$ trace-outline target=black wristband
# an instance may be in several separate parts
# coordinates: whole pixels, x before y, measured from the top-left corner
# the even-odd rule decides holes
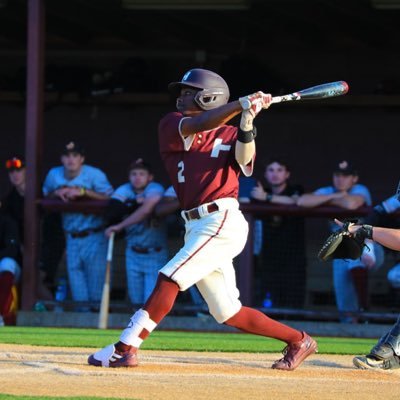
[[[237,137],[237,140],[242,143],[248,143],[254,140],[254,139],[257,135],[257,131],[255,126],[253,126],[253,129],[249,131],[244,131],[240,129],[239,129]]]
[[[359,229],[362,229],[363,231],[363,236],[365,236],[365,238],[370,239],[372,240],[373,232],[373,226],[365,224]]]

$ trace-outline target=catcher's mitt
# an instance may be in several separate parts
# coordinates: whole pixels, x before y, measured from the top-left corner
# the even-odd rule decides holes
[[[366,238],[372,239],[372,226],[364,225],[354,234],[349,234],[348,228],[350,223],[354,223],[357,221],[351,220],[345,222],[342,228],[329,236],[324,243],[318,254],[318,258],[324,261],[335,259],[356,259],[361,257],[365,245],[364,242]]]

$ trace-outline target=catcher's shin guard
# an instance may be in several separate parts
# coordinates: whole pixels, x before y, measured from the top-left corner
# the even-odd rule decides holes
[[[396,356],[400,356],[400,316],[397,321],[390,331],[383,335],[375,346],[371,349],[370,355],[382,359],[388,359],[394,355]]]

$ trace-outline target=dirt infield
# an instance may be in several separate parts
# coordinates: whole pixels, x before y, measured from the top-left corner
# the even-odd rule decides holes
[[[140,351],[140,365],[137,369],[110,369],[91,367],[86,364],[86,358],[93,350],[78,348],[65,348],[30,346],[0,344],[0,393],[32,395],[63,396],[88,396],[113,397],[152,400],[159,399],[165,400],[176,399],[203,400],[223,399],[227,400],[246,399],[273,399],[278,398],[294,400],[301,399],[330,399],[334,400],[351,399],[398,399],[400,395],[400,373],[396,371],[390,372],[360,371],[352,367],[352,356],[313,355],[298,370],[291,372],[278,371],[270,369],[272,362],[280,356],[276,354],[216,353]]]

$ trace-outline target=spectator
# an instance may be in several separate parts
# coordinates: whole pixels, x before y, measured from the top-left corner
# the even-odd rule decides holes
[[[0,212],[0,326],[4,326],[4,324],[8,322],[7,318],[13,318],[15,324],[15,314],[10,316],[10,307],[13,297],[13,287],[19,280],[21,272],[20,264],[21,262],[20,245],[17,226],[14,220],[8,216]]]
[[[12,188],[2,200],[2,212],[12,218],[16,223],[18,231],[19,242],[21,246],[21,251],[23,250],[24,230],[24,201],[26,185],[26,165],[23,157],[16,155],[7,159],[5,165]],[[49,215],[44,217],[42,231],[43,235],[47,234],[48,240],[42,242],[42,251],[40,265],[47,265],[43,250],[46,249],[49,254],[53,254],[57,246],[57,234],[60,230],[59,216],[55,214],[55,217]],[[46,272],[41,266],[38,288],[38,295],[41,299],[50,300],[53,298],[52,294],[44,283]],[[54,229],[49,236],[45,227],[47,225],[47,219],[53,221]],[[59,261],[63,250],[63,237],[61,243],[62,249],[58,256]],[[22,258],[19,263],[22,265]]]
[[[2,199],[2,212],[14,219],[18,227],[18,234],[20,239],[23,240],[24,236],[24,202],[25,190],[26,168],[24,159],[18,156],[14,156],[6,160],[5,164],[9,179],[12,187],[8,194]]]
[[[368,308],[368,269],[372,268],[376,262],[374,251],[374,247],[371,245],[366,247],[361,258],[356,260],[349,260],[337,259],[333,260],[333,283],[337,307],[340,312],[340,322],[357,322],[357,317],[354,315],[359,311]],[[335,165],[333,173],[333,184],[330,186],[323,187],[309,194],[302,195],[298,200],[297,205],[305,207],[316,207],[324,204],[331,205],[350,210],[354,210],[363,205],[371,206],[371,196],[369,191],[366,186],[358,183],[359,178],[356,169],[347,161],[342,161]],[[337,225],[332,222],[330,225],[332,231],[338,229]]]
[[[107,241],[104,234],[105,224],[103,217],[77,212],[66,212],[62,213],[63,226],[66,237],[66,259],[69,281],[73,300],[82,302],[93,301],[100,301],[105,274],[107,246]],[[75,142],[69,142],[64,148],[61,158],[62,166],[52,168],[47,175],[43,187],[43,195],[50,198],[58,198],[67,203],[77,201],[84,198],[94,200],[104,200],[109,199],[113,189],[106,176],[101,170],[85,164],[84,149]],[[87,310],[87,307],[80,310]]]
[[[304,302],[306,279],[306,267],[304,217],[296,217],[273,215],[263,219],[263,241],[261,263],[259,273],[262,285],[260,295],[270,294],[273,307],[303,308]],[[290,173],[290,168],[287,162],[279,157],[275,157],[266,162],[264,176],[266,183],[264,188],[260,182],[251,190],[251,198],[260,202],[287,205],[294,205],[299,197],[304,191],[302,186],[289,183]]]
[[[111,198],[123,203],[136,201],[138,208],[120,222],[110,226],[106,230],[106,235],[110,236],[111,232],[126,231],[126,268],[129,299],[134,304],[141,304],[147,300],[156,283],[159,269],[167,262],[168,258],[167,236],[165,224],[153,215],[154,208],[162,197],[164,190],[160,184],[153,181],[153,173],[150,165],[141,159],[138,159],[129,166],[129,182],[117,188]]]

